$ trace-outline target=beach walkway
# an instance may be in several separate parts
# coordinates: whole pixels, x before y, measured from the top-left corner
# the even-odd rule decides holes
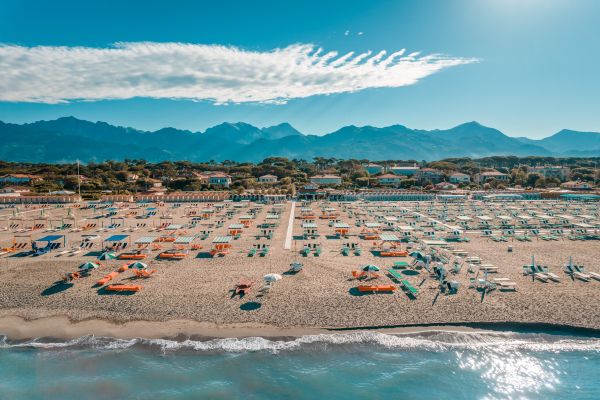
[[[284,249],[287,250],[291,250],[292,242],[293,227],[295,210],[295,205],[296,205],[295,201],[292,201],[291,206],[290,214],[288,224],[285,242],[284,243]]]

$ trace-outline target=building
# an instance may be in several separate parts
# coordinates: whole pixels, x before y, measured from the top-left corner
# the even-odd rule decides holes
[[[366,172],[370,175],[372,175],[379,174],[384,172],[384,167],[380,165],[372,163],[370,163],[366,165],[365,164],[364,168]]]
[[[399,186],[402,180],[402,177],[392,174],[385,174],[378,177],[377,176],[377,180],[380,185],[391,186]]]
[[[449,182],[454,184],[469,183],[470,183],[471,179],[470,175],[469,175],[462,173],[454,173],[449,176]]]
[[[39,176],[35,175],[23,174],[8,174],[0,177],[0,184],[30,184],[35,181],[44,180]]]
[[[541,175],[547,178],[555,178],[561,181],[566,181],[570,176],[570,168],[562,166],[535,166],[531,167],[527,167],[528,173],[536,173]]]
[[[31,191],[30,187],[26,186],[7,186],[0,189],[0,193],[17,195],[26,194],[30,193]]]
[[[570,181],[562,184],[561,185],[562,189],[575,190],[589,190],[593,189],[593,187],[591,183],[580,181]]]
[[[420,168],[416,165],[418,164],[413,164],[413,166],[397,166],[391,167],[389,168],[389,172],[395,174],[395,175],[410,176],[416,175]]]
[[[430,168],[421,168],[415,175],[415,177],[421,184],[430,182],[434,184],[442,181],[444,177],[443,173],[438,170]]]
[[[258,180],[259,183],[276,183],[278,180],[277,176],[268,174],[259,177]]]
[[[440,190],[454,190],[458,187],[452,183],[448,182],[440,182],[435,185],[435,189]]]
[[[225,173],[221,172],[213,172],[209,174],[208,181],[209,184],[217,186],[228,187],[231,185],[232,181],[232,177],[229,175]]]
[[[127,176],[127,182],[135,182],[140,178],[138,174],[134,173],[128,173]]]
[[[227,187],[227,188],[231,185],[232,181],[232,177],[224,172],[218,171],[206,171],[202,173],[198,173],[194,172],[194,175],[196,179],[200,180],[200,182],[223,187]]]
[[[316,175],[312,177],[310,177],[310,182],[313,184],[325,186],[331,186],[340,185],[342,182],[342,178],[336,175],[328,174],[324,174],[326,175]]]
[[[502,182],[508,182],[510,177],[508,174],[505,174],[495,170],[493,171],[488,171],[482,172],[476,175],[475,179],[478,184],[483,184],[489,181],[494,180]]]

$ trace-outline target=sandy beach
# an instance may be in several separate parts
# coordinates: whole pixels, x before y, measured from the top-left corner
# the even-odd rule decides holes
[[[236,221],[237,216],[212,232],[208,239],[200,242],[204,248],[179,261],[155,260],[156,252],[144,262],[157,271],[151,278],[134,280],[130,271],[121,273],[115,282],[140,284],[143,290],[131,295],[109,294],[93,286],[97,280],[125,263],[121,260],[106,260],[104,265],[70,285],[53,285],[66,273],[76,271],[79,265],[97,258],[85,252],[70,256],[58,256],[53,252],[39,257],[4,255],[0,260],[0,332],[15,338],[44,336],[55,337],[72,337],[90,334],[120,337],[173,337],[179,335],[228,336],[293,336],[311,333],[325,333],[338,328],[490,323],[538,323],[600,329],[600,281],[582,282],[564,273],[562,267],[570,257],[591,271],[600,271],[600,246],[597,241],[544,240],[495,242],[474,232],[468,235],[470,242],[451,244],[499,268],[495,276],[509,279],[517,284],[517,291],[480,291],[469,288],[469,275],[465,268],[451,277],[462,285],[456,294],[440,293],[438,282],[423,271],[405,276],[420,291],[413,300],[402,289],[389,293],[359,295],[356,291],[357,282],[350,273],[369,263],[389,269],[397,258],[382,258],[370,252],[371,242],[357,238],[361,228],[354,227],[354,219],[341,212],[340,219],[350,224],[349,239],[333,238],[334,229],[318,219],[320,237],[316,240],[297,240],[302,235],[301,220],[293,218],[293,239],[291,250],[284,249],[291,203],[286,203],[273,238],[256,240],[256,226],[245,229],[226,257],[207,258],[205,254],[214,236],[227,234],[227,225]],[[531,262],[532,256],[560,278],[560,282],[542,282],[523,275],[522,266]],[[232,296],[233,286],[243,278],[255,281],[254,289],[243,298]],[[283,279],[274,283],[269,292],[261,297],[262,276],[269,273],[282,274]],[[247,251],[255,243],[270,243],[270,253],[264,257],[248,257]],[[318,242],[322,249],[321,255],[303,257],[298,253],[306,242]],[[343,256],[339,250],[345,242],[359,243],[363,251],[361,256]],[[296,274],[288,273],[289,265],[295,261],[303,262],[304,269]],[[380,278],[372,280],[377,284],[393,284],[389,278],[382,273]],[[255,220],[262,221],[272,206],[264,206]],[[173,220],[184,224],[186,218],[175,208]],[[15,235],[6,230],[1,235],[3,246]],[[71,244],[81,237],[82,232],[67,233]],[[133,240],[149,233],[140,230],[130,234]],[[81,219],[89,212],[78,209]],[[48,213],[65,213],[57,208]],[[131,218],[128,224],[136,224],[138,220]]]

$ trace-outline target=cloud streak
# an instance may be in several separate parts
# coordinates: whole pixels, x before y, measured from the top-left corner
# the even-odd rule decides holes
[[[251,51],[233,47],[179,43],[136,42],[132,43],[119,43],[107,48],[43,46],[31,47],[0,45],[0,101],[13,102],[60,103],[74,101],[94,101],[110,99],[129,99],[133,97],[206,100],[219,104],[236,103],[284,103],[291,99],[330,94],[354,92],[370,88],[399,87],[410,85],[446,68],[476,62],[476,59],[445,56],[437,54],[422,56],[417,53],[405,54],[404,49],[390,54],[386,52],[345,53],[329,52],[310,44],[297,44],[269,51]]]

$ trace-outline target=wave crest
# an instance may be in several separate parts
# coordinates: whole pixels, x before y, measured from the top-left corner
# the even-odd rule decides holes
[[[201,340],[142,339],[119,339],[89,335],[66,341],[54,341],[41,338],[23,341],[10,341],[4,336],[0,337],[0,349],[17,348],[50,349],[83,349],[106,350],[124,350],[138,346],[158,349],[163,352],[185,351],[214,352],[230,352],[237,353],[262,351],[276,353],[283,351],[308,350],[313,349],[318,350],[329,347],[339,347],[376,346],[382,349],[412,351],[427,351],[438,352],[450,350],[485,350],[497,352],[508,351],[556,352],[591,351],[600,352],[600,339],[578,338],[540,334],[494,333],[474,333],[437,331],[414,334],[388,334],[365,331],[361,332],[308,335],[288,340],[277,340],[260,337],[232,338],[225,338]]]

